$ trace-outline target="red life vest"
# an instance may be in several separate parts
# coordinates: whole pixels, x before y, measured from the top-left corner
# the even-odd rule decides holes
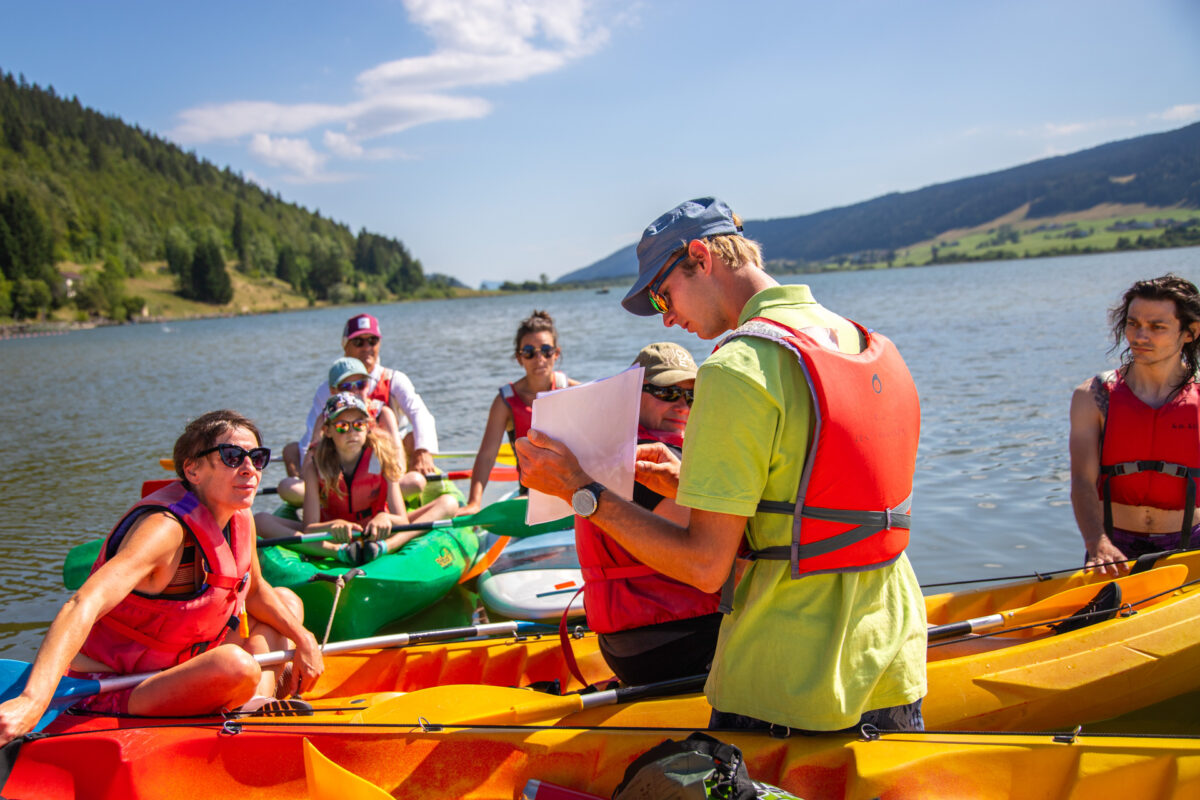
[[[229,630],[237,627],[238,613],[244,610],[252,556],[255,547],[251,510],[240,510],[230,519],[228,542],[207,507],[177,480],[136,502],[112,530],[92,569],[93,573],[116,554],[120,540],[143,514],[163,509],[175,517],[200,546],[207,570],[202,590],[195,596],[149,596],[133,592],[96,622],[81,649],[81,653],[124,674],[163,669],[185,661],[222,642]]]
[[[920,425],[919,399],[910,373],[891,340],[852,322],[867,343],[862,353],[848,354],[828,348],[809,335],[760,316],[737,328],[717,346],[744,335],[764,338],[789,349],[797,357],[813,400],[814,427],[795,502],[763,500],[757,510],[794,516],[792,544],[751,551],[751,559],[790,560],[794,579],[809,574],[871,570],[892,562],[905,550],[909,537],[911,496]]]
[[[531,426],[532,412],[532,405],[524,402],[512,383],[508,383],[500,387],[499,392],[501,398],[509,408],[513,419],[513,427],[506,432],[511,445],[515,445],[516,440],[527,435]],[[562,372],[554,371],[552,389],[562,389],[568,386],[567,376]],[[518,493],[525,496],[528,492],[528,488],[519,483],[518,488]],[[518,481],[520,477],[520,464],[517,465]]]
[[[688,619],[715,613],[718,609],[721,594],[703,592],[695,587],[668,577],[643,564],[586,518],[575,516],[576,547],[584,582],[583,593],[588,626],[597,633],[610,633],[675,620]],[[649,431],[639,427],[639,439]]]
[[[339,476],[336,492],[327,490],[324,480],[320,481],[321,503],[321,522],[340,520],[365,523],[377,514],[387,509],[387,483],[379,472],[373,472],[372,467],[379,468],[370,446],[364,446],[348,488],[344,474]]]
[[[379,401],[382,405],[386,405],[390,403],[391,393],[390,387],[393,376],[393,370],[384,367],[381,371],[379,379],[372,390],[368,393],[368,400],[374,400]],[[372,416],[377,416],[379,411],[375,411]]]
[[[515,444],[516,439],[526,436],[531,426],[532,404],[526,404],[514,387],[514,383],[509,383],[500,387],[499,392],[501,398],[509,408],[513,419],[513,428],[507,431],[510,442]],[[557,390],[568,387],[568,380],[564,373],[555,370],[553,374],[553,381],[552,388]]]
[[[1200,477],[1200,385],[1193,381],[1181,388],[1167,403],[1156,409],[1150,407],[1134,394],[1118,370],[1098,378],[1108,391],[1109,403],[1101,440],[1101,462],[1098,490],[1104,504],[1105,531],[1112,532],[1112,503],[1168,509],[1185,509],[1182,533],[1184,547],[1188,547],[1192,525],[1192,511],[1196,504],[1197,482]]]

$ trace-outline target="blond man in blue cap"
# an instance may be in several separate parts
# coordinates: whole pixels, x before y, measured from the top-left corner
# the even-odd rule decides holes
[[[816,731],[849,730],[865,722],[888,730],[923,728],[919,704],[926,690],[924,600],[906,555],[911,489],[919,427],[919,405],[910,375],[890,341],[818,305],[806,285],[782,286],[764,271],[758,245],[743,236],[740,221],[722,200],[704,198],[680,204],[648,226],[638,246],[639,276],[621,304],[635,315],[654,315],[709,340],[733,330],[699,369],[682,462],[660,445],[639,446],[638,481],[691,510],[688,525],[678,525],[613,495],[585,473],[565,445],[535,430],[517,443],[524,484],[564,499],[644,564],[708,592],[724,588],[727,610],[705,692],[714,709],[711,727]],[[734,591],[730,575],[743,541],[753,561]]]

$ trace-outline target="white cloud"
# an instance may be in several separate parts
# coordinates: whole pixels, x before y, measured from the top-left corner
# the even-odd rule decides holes
[[[275,138],[263,133],[258,133],[251,137],[249,144],[249,152],[268,165],[284,168],[302,177],[310,177],[318,174],[327,157],[316,152],[307,140],[281,137]]]
[[[1183,104],[1181,105],[1176,105],[1154,116],[1163,120],[1177,122],[1185,122],[1197,119],[1200,119],[1200,104]]]
[[[184,143],[248,140],[249,152],[267,164],[290,169],[298,179],[317,180],[327,159],[380,159],[402,157],[402,152],[393,148],[364,146],[364,142],[428,123],[477,119],[487,116],[493,107],[486,99],[452,94],[452,90],[514,83],[558,70],[604,45],[608,38],[607,28],[591,20],[591,0],[403,0],[412,23],[423,29],[434,43],[433,53],[388,61],[366,70],[356,77],[356,96],[341,103],[282,104],[268,101],[237,101],[182,110],[172,136]],[[319,140],[326,153],[319,153],[312,142],[298,136],[323,127]]]

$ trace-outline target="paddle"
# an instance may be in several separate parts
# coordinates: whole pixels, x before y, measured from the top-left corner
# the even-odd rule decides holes
[[[1187,578],[1188,568],[1183,564],[1170,565],[1108,581],[1088,584],[1063,591],[1026,606],[968,620],[929,627],[927,638],[931,641],[1006,627],[1019,627],[1068,617],[1084,608],[1110,583],[1119,587],[1123,604],[1135,605],[1153,596],[1178,588]]]
[[[572,525],[573,517],[567,517],[532,526],[524,525],[527,502],[526,496],[493,502],[475,514],[425,522],[393,526],[391,531],[423,531],[472,526],[485,528],[499,535],[517,538],[525,538],[545,533],[564,530]],[[272,539],[259,539],[258,547],[294,544],[332,539],[332,533],[312,533]]]
[[[518,473],[515,465],[498,465],[493,468],[489,474],[489,481],[506,482],[514,482],[518,480]],[[443,478],[451,480],[459,480],[470,479],[473,470],[467,469],[449,471],[445,473],[432,473],[424,475],[427,480],[433,480]]]
[[[510,442],[502,442],[497,453],[496,462],[501,464],[516,465],[516,456]],[[443,452],[434,454],[434,458],[475,458],[478,453],[461,451],[462,452]]]
[[[333,654],[361,650],[392,648],[478,637],[554,632],[555,627],[535,623],[510,621],[411,633],[402,633],[329,643],[323,649],[324,654]],[[157,674],[156,671],[95,680],[75,678],[65,676],[60,679],[47,711],[34,730],[40,730],[57,716],[59,712],[82,697],[132,687]],[[28,662],[0,659],[0,703],[18,696],[24,688],[32,667]],[[294,654],[295,650],[284,650],[255,655],[255,661],[264,666],[287,662]]]
[[[438,725],[518,725],[561,718],[584,709],[651,698],[700,692],[708,675],[697,675],[671,680],[586,694],[552,695],[529,690],[474,684],[433,686],[390,699],[359,712],[354,721],[364,724],[419,724],[419,720]]]

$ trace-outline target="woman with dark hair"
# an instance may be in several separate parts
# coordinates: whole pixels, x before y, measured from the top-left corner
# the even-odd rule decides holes
[[[529,429],[533,401],[538,393],[579,384],[554,368],[562,354],[557,342],[557,331],[549,312],[536,310],[521,322],[514,338],[514,358],[526,373],[518,380],[501,386],[491,405],[484,433],[473,466],[467,504],[457,511],[457,515],[474,514],[480,510],[484,490],[506,432],[510,443],[525,435]]]
[[[1200,545],[1200,521],[1196,514],[1197,483],[1200,479],[1200,385],[1197,380],[1200,327],[1200,292],[1193,283],[1170,273],[1158,278],[1136,282],[1110,312],[1115,350],[1124,343],[1121,368],[1092,377],[1074,390],[1070,414],[1071,496],[1076,519],[1087,549],[1086,569],[1114,575],[1128,571],[1127,560],[1148,553]]]
[[[302,605],[294,592],[269,586],[261,577],[255,544],[256,534],[250,509],[270,454],[253,422],[232,411],[214,411],[195,419],[175,443],[174,458],[179,479],[143,498],[122,517],[107,538],[87,580],[54,619],[38,653],[23,694],[0,705],[0,745],[32,729],[49,705],[62,674],[94,679],[161,669],[159,673],[130,689],[89,696],[77,705],[96,712],[164,716],[188,716],[242,707],[245,711],[311,687],[324,668],[315,638],[302,625]],[[270,670],[261,668],[252,655],[290,647],[293,641],[296,653],[289,671],[282,664]]]

